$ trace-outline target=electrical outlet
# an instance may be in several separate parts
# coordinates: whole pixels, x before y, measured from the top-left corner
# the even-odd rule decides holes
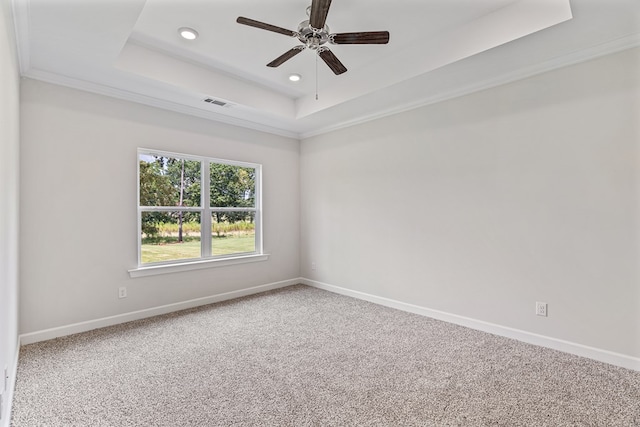
[[[316,262],[312,262],[311,265],[311,270],[314,270],[314,272],[317,268]]]
[[[8,391],[9,376],[8,372],[8,368],[6,365],[4,368],[4,375],[3,379],[4,383],[4,390],[5,392]]]
[[[547,303],[543,302],[536,302],[536,307],[535,311],[536,315],[546,317],[547,315]]]
[[[127,288],[125,287],[119,287],[118,294],[118,296],[120,299],[128,297],[127,296]]]

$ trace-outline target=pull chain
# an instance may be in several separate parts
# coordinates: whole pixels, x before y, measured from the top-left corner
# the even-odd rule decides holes
[[[319,97],[318,96],[318,55],[320,55],[316,52],[316,62],[315,66],[316,82],[316,91],[315,98],[317,101]]]

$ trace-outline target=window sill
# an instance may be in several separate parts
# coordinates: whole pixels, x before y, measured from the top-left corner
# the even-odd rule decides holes
[[[256,254],[258,255],[237,256],[239,257],[220,259],[210,259],[165,265],[155,265],[135,268],[128,271],[131,278],[133,278],[171,273],[226,266],[255,262],[266,261],[270,255],[266,254]]]

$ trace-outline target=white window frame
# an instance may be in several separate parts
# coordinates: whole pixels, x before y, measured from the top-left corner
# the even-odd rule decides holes
[[[266,260],[269,256],[263,253],[262,200],[262,165],[253,163],[215,158],[143,148],[138,148],[136,158],[137,172],[137,268],[129,270],[130,277],[136,277],[223,266]],[[201,162],[201,199],[199,207],[164,207],[140,206],[140,155],[168,157]],[[142,245],[141,220],[143,212],[175,212],[182,211],[200,212],[201,242],[201,258],[177,260],[143,264],[141,256]],[[250,168],[255,169],[255,208],[225,207],[210,207],[210,167],[211,163]],[[214,256],[212,252],[212,238],[206,238],[211,235],[212,219],[213,212],[254,212],[255,236],[255,251]]]

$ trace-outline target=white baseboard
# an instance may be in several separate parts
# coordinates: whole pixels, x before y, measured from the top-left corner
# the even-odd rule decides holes
[[[305,278],[296,278],[186,301],[88,321],[24,334],[19,337],[19,344],[24,345],[122,323],[218,302],[294,285],[299,283],[408,312],[421,315],[493,334],[603,362],[640,372],[640,358],[630,356],[508,327],[420,306],[320,282]],[[8,397],[12,399],[17,369],[18,355],[17,353],[12,371],[11,388]],[[0,427],[4,427],[4,420]]]
[[[630,356],[550,337],[470,318],[402,302],[324,283],[305,278],[301,278],[299,282],[306,285],[363,300],[408,312],[467,327],[489,333],[556,350],[564,352],[633,370],[640,371],[640,358]]]
[[[20,339],[18,336],[16,348],[16,353],[8,372],[9,376],[8,388],[6,396],[4,396],[5,400],[4,399],[5,404],[3,416],[6,415],[0,422],[0,427],[10,427],[12,408],[13,398],[14,394],[17,375],[17,370],[19,357],[20,347]]]
[[[209,296],[171,304],[151,308],[97,319],[63,326],[29,333],[20,335],[20,344],[24,345],[69,335],[118,324],[173,312],[250,295],[301,283],[301,279],[297,278],[224,293]]]

